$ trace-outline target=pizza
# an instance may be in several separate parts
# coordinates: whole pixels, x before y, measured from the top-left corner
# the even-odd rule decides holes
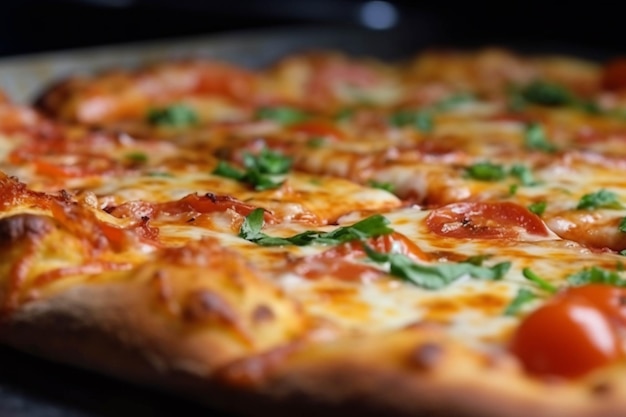
[[[4,95],[0,105],[0,342],[30,353],[168,391],[238,415],[351,415],[488,417],[557,416],[620,416],[626,414],[626,87],[626,60],[598,63],[564,56],[527,56],[496,48],[473,51],[430,50],[400,64],[324,51],[293,54],[266,68],[254,70],[226,63],[196,59],[166,62],[67,78],[51,86],[30,106],[15,105]]]

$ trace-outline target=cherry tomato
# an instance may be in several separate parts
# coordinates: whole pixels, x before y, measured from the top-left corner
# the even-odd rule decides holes
[[[579,377],[599,367],[611,364],[622,356],[620,341],[613,323],[603,314],[601,310],[583,298],[572,296],[558,296],[551,301],[533,312],[522,321],[512,338],[510,349],[520,360],[527,371],[533,374],[544,376],[555,376],[569,378]]]
[[[609,285],[597,284],[589,284],[581,286],[569,288],[559,296],[562,297],[581,298],[588,302],[603,313],[605,316],[619,325],[626,326],[626,289]]]
[[[510,239],[516,238],[523,232],[543,236],[548,236],[548,229],[540,218],[521,205],[511,202],[462,202],[447,205],[433,210],[426,219],[426,223],[430,231],[441,236],[457,238]]]

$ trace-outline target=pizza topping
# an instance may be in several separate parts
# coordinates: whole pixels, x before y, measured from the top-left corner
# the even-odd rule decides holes
[[[523,233],[539,236],[548,236],[549,232],[542,220],[535,214],[515,203],[509,202],[466,202],[451,204],[432,210],[425,220],[430,231],[441,236],[456,238],[505,239],[520,238]]]
[[[619,91],[626,88],[626,58],[617,58],[606,64],[602,76],[602,87],[607,90]]]
[[[246,171],[242,171],[236,168],[221,159],[212,174],[233,179],[251,185],[255,190],[260,191],[279,187],[285,182],[281,179],[277,178],[277,176],[286,174],[291,167],[292,162],[291,158],[282,155],[276,152],[263,148],[258,155],[254,155],[247,153],[243,154],[243,163]]]
[[[544,129],[540,124],[536,123],[532,123],[527,126],[525,132],[525,144],[527,148],[531,150],[536,150],[551,153],[556,151],[556,146],[552,144],[546,135]]]
[[[392,126],[397,127],[401,127],[410,126],[421,132],[431,132],[434,126],[433,116],[430,110],[401,110],[391,115],[389,121]]]
[[[516,295],[504,311],[503,314],[509,316],[514,316],[518,314],[526,305],[533,301],[539,297],[534,293],[526,288],[520,288]]]
[[[301,110],[296,108],[283,106],[284,107],[264,107],[259,109],[256,114],[257,118],[263,120],[270,120],[282,125],[291,125],[297,123],[303,122],[310,117],[308,114]]]
[[[188,106],[183,104],[175,104],[167,107],[151,109],[148,114],[147,117],[148,122],[154,125],[174,127],[186,127],[194,125],[199,122],[199,118],[196,112]]]
[[[529,103],[548,106],[562,106],[570,104],[576,99],[571,92],[561,85],[541,80],[537,80],[524,87],[520,92],[523,99]]]
[[[502,165],[499,165],[488,162],[480,162],[466,168],[466,172],[467,176],[473,179],[484,181],[498,181],[504,179],[506,176],[506,171]]]
[[[360,240],[392,233],[394,230],[388,227],[389,221],[383,216],[379,214],[374,215],[360,221],[350,226],[340,227],[331,232],[311,231],[306,231],[287,238],[269,236],[261,231],[264,223],[262,209],[256,209],[246,217],[240,229],[239,236],[247,240],[262,246],[281,246],[290,245],[303,246],[315,243],[316,244],[333,245],[354,240]]]
[[[602,189],[596,192],[587,194],[582,196],[575,209],[584,210],[603,208],[608,209],[620,209],[624,207],[619,201],[616,193],[605,189]]]
[[[539,216],[541,216],[545,211],[547,207],[547,202],[545,201],[541,201],[539,202],[532,203],[528,206],[528,210],[533,213]]]
[[[577,286],[592,284],[602,284],[621,287],[626,287],[626,280],[620,276],[618,272],[614,270],[608,270],[597,266],[593,266],[590,268],[586,268],[567,277],[567,281],[570,285]]]
[[[389,265],[389,273],[393,276],[420,287],[433,290],[442,288],[448,285],[464,276],[470,276],[476,278],[488,280],[500,280],[507,273],[511,266],[511,262],[505,262],[499,263],[490,267],[484,267],[471,262],[450,263],[441,263],[434,265],[428,265],[417,263],[405,255],[400,253],[385,253],[377,252],[364,243],[364,249],[368,257],[373,261],[380,263],[384,263]]]
[[[583,298],[572,296],[561,296],[555,298],[537,309],[525,318],[516,330],[510,344],[511,352],[518,357],[528,372],[542,376],[552,376],[574,378],[582,376],[599,367],[609,365],[620,359],[623,355],[617,330],[608,318],[594,305]]]

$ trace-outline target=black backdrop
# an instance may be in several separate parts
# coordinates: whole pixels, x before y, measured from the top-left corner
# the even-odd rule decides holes
[[[122,42],[212,33],[271,26],[330,24],[351,27],[360,26],[359,11],[367,1],[363,0],[219,0],[2,0],[0,7],[0,56]],[[469,46],[488,44],[512,45],[541,51],[560,50],[582,51],[585,55],[607,56],[626,52],[625,15],[617,2],[551,2],[547,0],[506,1],[494,2],[470,0],[463,1],[445,0],[388,0],[398,13],[399,19],[391,31],[413,39],[418,47],[426,45]]]

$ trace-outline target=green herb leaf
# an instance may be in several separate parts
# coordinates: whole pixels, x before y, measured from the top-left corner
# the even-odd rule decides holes
[[[191,108],[182,104],[176,104],[164,108],[152,109],[148,112],[147,119],[150,124],[175,127],[185,127],[197,124],[199,120],[197,113]]]
[[[379,182],[374,180],[370,180],[369,182],[368,180],[368,185],[373,188],[380,189],[393,193],[395,188],[393,184],[386,182]]]
[[[322,137],[314,137],[307,141],[306,146],[313,149],[318,149],[323,147],[326,143],[326,139]]]
[[[551,143],[547,137],[543,128],[540,124],[536,123],[532,123],[527,125],[525,133],[525,146],[529,149],[534,150],[538,150],[551,153],[556,151],[555,145]]]
[[[622,218],[618,226],[618,230],[621,232],[626,233],[626,217],[625,217],[623,218]]]
[[[526,166],[520,164],[516,164],[511,167],[510,171],[510,175],[514,176],[520,181],[522,185],[527,186],[533,186],[539,183],[535,180],[531,170]]]
[[[340,122],[345,122],[350,120],[354,114],[355,113],[355,109],[351,108],[342,108],[334,117],[335,121]]]
[[[545,201],[540,201],[542,202],[537,202],[533,203],[528,206],[529,211],[539,216],[541,216],[545,211],[547,207],[547,202]]]
[[[285,238],[269,236],[261,231],[263,226],[263,209],[256,209],[245,218],[240,230],[239,236],[247,240],[262,246],[285,246],[289,245],[304,246],[315,243],[315,244],[334,245],[354,240],[362,240],[392,233],[393,229],[388,226],[390,221],[380,214],[373,215],[350,226],[340,227],[331,232],[307,231]]]
[[[504,311],[504,315],[509,316],[513,316],[517,315],[524,306],[530,302],[538,298],[536,294],[529,290],[525,288],[518,289],[518,291],[514,299],[510,303]]]
[[[522,272],[523,276],[527,279],[533,282],[543,290],[552,294],[556,293],[558,290],[558,288],[539,276],[535,273],[529,268],[524,268]]]
[[[379,263],[389,263],[389,274],[402,280],[423,288],[430,289],[436,289],[443,288],[465,275],[469,275],[475,278],[490,280],[499,280],[507,273],[511,266],[511,262],[503,262],[490,267],[479,266],[469,262],[453,263],[440,263],[436,265],[425,265],[414,262],[412,259],[405,255],[396,253],[382,253],[378,252],[364,244],[364,249],[368,257],[373,261]]]
[[[506,172],[502,165],[494,164],[490,162],[480,162],[466,168],[466,175],[471,178],[482,181],[498,181],[504,179],[506,175]]]
[[[242,181],[245,177],[244,173],[239,170],[228,163],[220,159],[217,166],[212,173],[212,174],[240,181]]]
[[[576,208],[577,209],[596,209],[600,208],[613,209],[620,209],[624,207],[618,200],[617,194],[606,189],[602,189],[594,193],[590,193],[582,196]]]
[[[263,149],[258,155],[244,154],[243,159],[244,166],[246,170],[242,171],[225,162],[220,160],[213,174],[232,179],[251,185],[256,190],[260,191],[279,187],[283,184],[283,180],[277,180],[275,176],[285,174],[290,170],[292,159],[278,153]]]
[[[522,88],[520,92],[523,99],[530,103],[548,106],[562,106],[572,104],[575,100],[575,96],[566,88],[560,85],[541,80],[537,80]]]
[[[409,110],[401,110],[391,115],[389,122],[392,125],[396,127],[402,127],[410,125],[416,129],[423,132],[431,132],[434,126],[432,111],[426,110],[417,110],[413,111]]]
[[[615,270],[608,270],[594,265],[593,267],[584,269],[567,277],[567,280],[570,285],[579,286],[593,283],[597,283],[622,287],[626,287],[626,280],[621,277]]]
[[[262,174],[270,174],[274,175],[285,174],[290,170],[292,163],[292,159],[279,153],[264,148],[258,155],[244,154],[243,157],[244,166],[248,169],[253,169]]]
[[[135,163],[145,163],[148,161],[148,157],[145,153],[141,152],[130,152],[125,155],[125,158]]]
[[[440,111],[447,111],[452,110],[458,107],[476,100],[475,96],[470,93],[458,93],[447,97],[437,102],[432,106],[433,110]]]
[[[265,107],[258,109],[256,116],[258,119],[275,121],[280,124],[287,125],[298,123],[307,120],[310,116],[302,110],[290,107],[282,106],[280,107]]]

